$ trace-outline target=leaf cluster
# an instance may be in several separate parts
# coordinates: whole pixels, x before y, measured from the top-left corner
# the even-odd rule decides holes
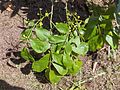
[[[48,30],[44,28],[43,27],[42,21],[44,17],[49,17],[48,13],[45,14],[45,16],[36,22],[32,21],[29,22],[28,27],[26,30],[21,33],[21,40],[25,42],[26,46],[22,49],[21,54],[21,55],[24,59],[29,61],[32,62],[32,67],[33,71],[37,72],[41,72],[44,71],[45,73],[46,78],[52,83],[57,83],[63,76],[68,75],[74,75],[79,72],[79,71],[82,67],[83,63],[82,62],[79,58],[79,55],[85,56],[88,51],[95,51],[101,49],[104,45],[105,44],[109,44],[113,50],[117,48],[118,44],[119,37],[114,28],[112,24],[112,20],[115,19],[114,14],[115,10],[112,9],[116,8],[112,6],[100,14],[94,14],[92,15],[84,21],[80,20],[80,16],[76,16],[78,15],[75,13],[70,14],[68,11],[66,16],[68,20],[65,22],[53,23],[51,20],[50,24],[52,25],[52,28],[48,29]],[[42,54],[42,58],[36,60],[30,53],[31,50],[37,53]]]

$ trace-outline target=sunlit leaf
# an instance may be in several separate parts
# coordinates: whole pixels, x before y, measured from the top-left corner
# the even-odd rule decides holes
[[[76,47],[74,46],[73,48],[72,46],[72,50],[76,53],[81,54],[79,55],[84,55],[88,52],[88,48],[89,48],[87,43],[83,42],[82,42]]]
[[[72,68],[69,70],[69,73],[74,75],[78,73],[81,68],[82,68],[83,62],[79,60],[76,60],[73,64]]]
[[[45,72],[45,76],[49,79],[52,84],[55,84],[59,82],[61,78],[62,77],[58,74],[57,73],[55,70],[47,69]]]
[[[57,30],[61,33],[65,34],[65,33],[69,32],[69,28],[67,24],[65,23],[57,23],[56,26]]]
[[[40,60],[33,62],[32,67],[33,71],[40,72],[41,72],[47,68],[48,68],[50,55],[48,54],[47,54],[40,59]]]
[[[61,35],[57,36],[59,35],[53,35],[55,36],[50,36],[49,38],[49,42],[52,43],[60,43],[65,42],[65,40],[66,36]]]
[[[39,28],[37,27],[35,31],[37,36],[40,40],[44,40],[42,41],[48,40],[49,35],[50,37],[50,32],[47,30],[43,28]]]
[[[27,29],[21,33],[21,40],[25,40],[29,39],[32,35],[32,29]]]
[[[114,49],[114,47],[113,38],[109,35],[107,35],[106,38],[106,40],[110,46]]]
[[[35,61],[31,54],[29,53],[27,48],[23,48],[21,52],[21,56],[26,60],[34,62]]]
[[[54,62],[59,64],[62,65],[62,54],[53,53],[52,55],[53,61]]]
[[[34,50],[38,53],[46,52],[50,47],[50,44],[49,43],[44,41],[45,42],[38,40],[40,39],[36,38],[34,39],[30,39],[30,44],[33,49]]]
[[[63,56],[63,61],[62,61],[64,66],[68,69],[68,70],[72,68],[74,62],[70,56],[71,55],[65,54]]]
[[[53,65],[60,75],[64,75],[68,73],[66,72],[69,70],[65,69],[65,67],[56,63],[52,63]]]
[[[72,47],[70,43],[68,42],[65,46],[65,50],[66,54],[69,54],[70,55],[72,51]]]

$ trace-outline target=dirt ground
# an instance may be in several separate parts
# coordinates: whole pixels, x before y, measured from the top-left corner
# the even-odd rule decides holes
[[[21,43],[19,46],[20,39],[19,41],[20,35],[20,33],[24,30],[19,27],[23,27],[23,18],[16,14],[14,17],[10,18],[10,17],[12,13],[11,11],[6,11],[6,10],[1,13],[0,14],[0,90],[63,90],[69,90],[71,86],[72,86],[77,82],[81,85],[79,90],[120,90],[120,47],[119,49],[116,53],[116,59],[108,58],[108,52],[107,54],[108,49],[99,51],[97,57],[96,62],[98,62],[97,65],[95,72],[93,72],[92,64],[94,64],[92,59],[90,59],[95,57],[93,56],[95,55],[84,58],[80,58],[84,60],[84,65],[82,71],[76,76],[67,76],[57,85],[49,85],[51,84],[47,82],[44,77],[43,74],[36,74],[30,70],[30,65],[22,59],[20,57],[20,51],[22,47]],[[27,18],[27,15],[22,13],[22,11],[18,11],[18,13],[22,15],[26,18]],[[0,12],[2,11],[0,8]],[[1,5],[0,7],[1,9]]]

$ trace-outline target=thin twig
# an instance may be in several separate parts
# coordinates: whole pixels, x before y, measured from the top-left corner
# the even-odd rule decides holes
[[[52,33],[51,28],[52,30],[52,24],[53,14],[54,4],[54,0],[51,0],[52,3],[51,10],[50,23],[50,29],[51,35]]]
[[[81,82],[79,81],[80,84],[82,84],[92,80],[98,77],[106,74],[107,73],[103,72],[99,74],[98,74],[95,76],[88,79]]]

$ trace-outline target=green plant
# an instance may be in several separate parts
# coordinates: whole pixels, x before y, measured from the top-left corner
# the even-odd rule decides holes
[[[80,60],[79,59],[79,55],[83,55],[84,56],[89,51],[95,51],[101,49],[104,45],[106,43],[110,45],[112,49],[112,50],[116,49],[118,45],[118,41],[119,37],[118,36],[115,32],[113,28],[112,21],[114,18],[115,7],[111,6],[107,9],[102,9],[101,14],[94,13],[88,18],[84,21],[80,20],[80,16],[79,15],[78,17],[76,13],[70,13],[66,7],[66,12],[67,22],[59,22],[53,23],[52,21],[53,7],[52,8],[51,13],[46,13],[45,15],[41,15],[41,17],[37,22],[33,21],[29,21],[28,24],[28,28],[24,31],[21,34],[21,38],[26,44],[26,46],[22,49],[21,54],[21,55],[24,59],[29,61],[32,63],[32,67],[33,71],[37,72],[41,72],[44,71],[47,78],[51,83],[56,83],[65,75],[74,75],[81,69],[82,65],[82,61]],[[42,22],[45,17],[46,19],[46,17],[50,18],[50,29],[48,30],[44,28]],[[43,57],[38,60],[36,60],[30,53],[30,51],[34,51],[37,53],[41,54],[42,56]]]
[[[81,28],[85,28],[78,23],[80,21],[78,20],[74,20],[74,22],[62,23],[63,22],[54,24],[55,23],[51,22],[57,32],[55,33],[52,32],[54,31],[52,27],[50,31],[42,27],[42,22],[41,20],[36,23],[33,23],[33,21],[30,21],[29,24],[30,25],[26,30],[22,32],[21,37],[21,38],[26,44],[26,46],[22,49],[21,54],[21,56],[26,60],[30,60],[28,61],[32,62],[32,67],[33,71],[38,72],[46,71],[45,72],[45,74],[48,80],[50,80],[51,83],[55,83],[59,81],[64,75],[68,75],[70,74],[74,75],[75,74],[79,71],[82,66],[82,61],[80,60],[79,59],[78,55],[84,55],[87,53],[88,49],[88,45],[85,41],[84,43],[81,36],[80,37]],[[43,54],[42,58],[38,59],[40,60],[35,60],[31,54],[30,53],[30,49],[28,49],[28,47],[32,47],[32,51],[33,50],[38,53]],[[79,33],[77,29],[79,26]],[[80,25],[76,26],[78,24]],[[81,22],[82,24],[82,21]],[[32,23],[34,24],[31,24]]]

